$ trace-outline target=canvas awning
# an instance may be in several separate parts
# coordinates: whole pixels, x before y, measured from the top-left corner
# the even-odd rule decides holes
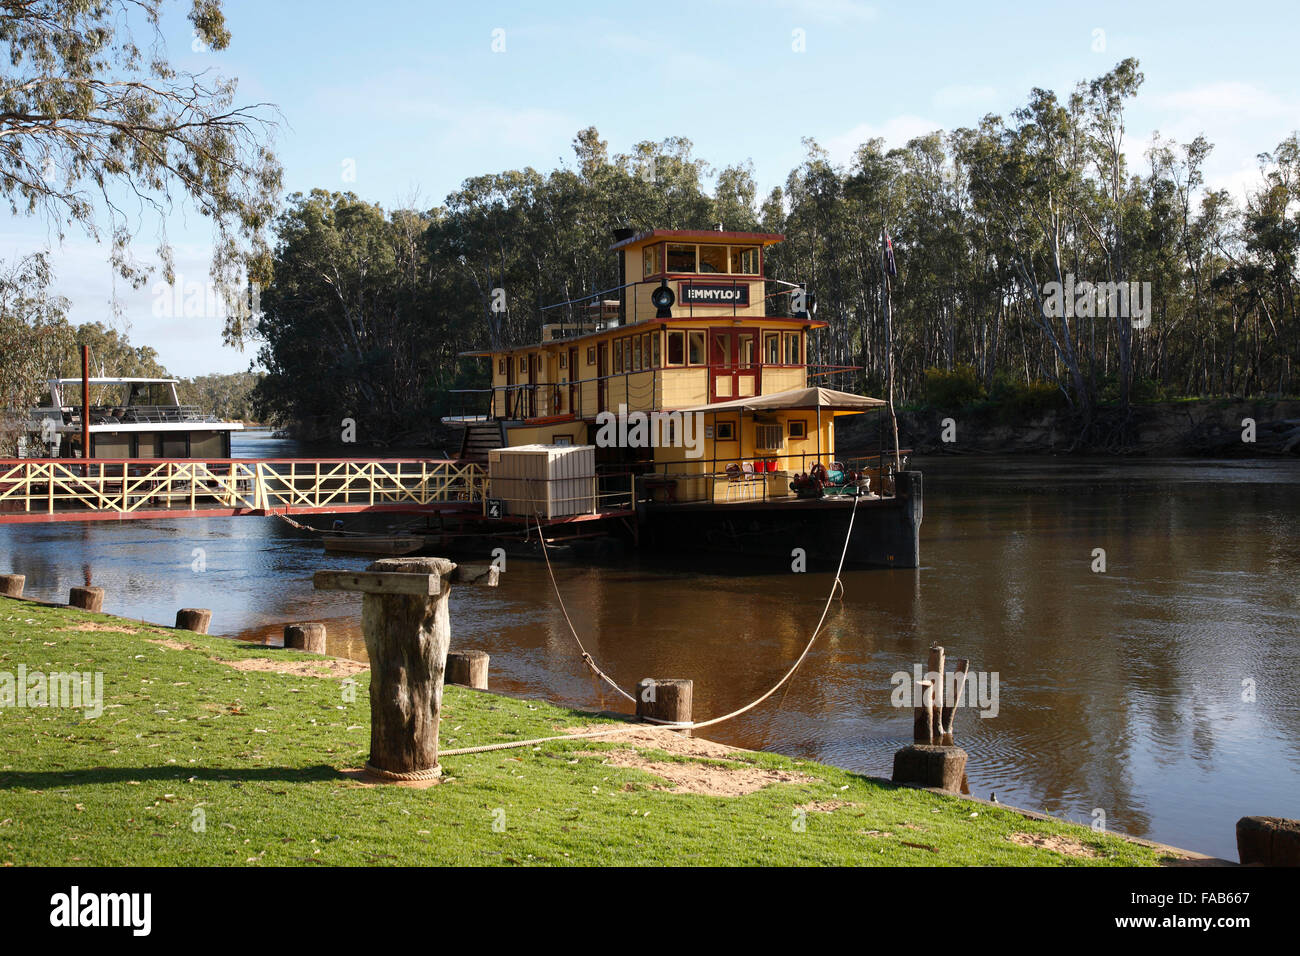
[[[809,387],[719,402],[688,408],[681,411],[709,413],[731,411],[825,410],[835,413],[854,413],[863,412],[886,405],[884,400],[821,387]]]

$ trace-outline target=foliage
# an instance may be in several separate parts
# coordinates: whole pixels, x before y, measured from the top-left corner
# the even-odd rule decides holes
[[[0,42],[5,50],[0,76],[0,193],[14,215],[38,215],[62,235],[66,225],[112,241],[112,262],[120,274],[139,285],[148,274],[132,257],[128,246],[147,213],[157,217],[160,235],[158,251],[168,283],[173,281],[171,249],[165,234],[165,219],[177,198],[186,199],[211,221],[216,234],[212,278],[228,302],[247,302],[246,281],[265,282],[269,257],[263,232],[272,220],[282,172],[266,143],[274,125],[265,105],[236,106],[236,83],[208,71],[196,74],[178,70],[167,62],[160,23],[164,0],[27,0],[0,4]],[[193,27],[195,49],[221,51],[231,42],[219,0],[193,0],[188,17]],[[233,340],[243,336],[249,314],[246,308],[232,311],[226,332]]]
[[[950,371],[935,368],[925,369],[922,394],[926,402],[933,407],[948,410],[957,409],[973,403],[984,396],[984,390],[979,382],[975,368],[970,365],[963,364]]]
[[[1010,420],[1020,420],[1037,416],[1065,405],[1065,398],[1059,386],[1053,383],[1039,380],[1026,383],[1004,372],[997,372],[988,394],[989,400],[1001,409],[1004,417]]]
[[[46,379],[56,374],[60,357],[71,344],[71,331],[65,319],[66,300],[50,293],[51,274],[44,254],[33,254],[7,265],[0,263],[0,456],[13,456],[26,419],[25,412],[37,404]]]
[[[104,713],[88,720],[82,711],[56,708],[0,710],[0,740],[9,756],[0,761],[0,865],[637,865],[1155,865],[1157,851],[1080,825],[1026,818],[1010,810],[890,784],[825,765],[764,753],[738,752],[741,765],[802,774],[807,778],[728,798],[674,792],[647,770],[609,766],[607,742],[577,741],[442,759],[445,778],[432,790],[362,785],[340,771],[361,766],[368,751],[368,671],[348,695],[337,678],[236,670],[229,663],[267,655],[264,647],[0,597],[0,672],[100,671],[104,676]],[[553,735],[601,719],[541,702],[512,699],[452,686],[445,689],[441,744],[458,747]],[[1010,841],[1012,833],[1068,836],[1099,854],[1085,859]],[[803,831],[791,825],[812,802],[840,807],[830,812],[805,811]],[[275,650],[277,661],[312,660],[300,652]],[[648,760],[688,759],[649,749]],[[163,646],[180,639],[192,649]]]

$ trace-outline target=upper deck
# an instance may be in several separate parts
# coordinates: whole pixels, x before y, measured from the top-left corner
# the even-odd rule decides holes
[[[671,410],[809,386],[808,331],[827,325],[808,316],[803,289],[796,284],[770,281],[765,274],[766,249],[784,239],[780,234],[696,230],[652,230],[618,235],[611,250],[617,257],[620,285],[559,306],[565,309],[563,320],[543,325],[542,342],[474,354],[492,360],[492,387],[481,403],[466,409],[475,415],[517,421],[556,418],[591,421],[598,413],[624,405],[631,411]]]

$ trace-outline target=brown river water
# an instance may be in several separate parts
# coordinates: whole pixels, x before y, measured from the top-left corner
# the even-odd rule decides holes
[[[917,460],[927,479],[920,570],[848,570],[821,637],[790,684],[757,709],[706,732],[710,738],[888,776],[894,750],[910,741],[911,712],[891,706],[891,676],[923,661],[933,641],[997,684],[996,707],[961,709],[955,739],[968,753],[972,794],[1052,814],[1235,859],[1234,823],[1245,813],[1300,817],[1300,463],[1038,458]],[[213,633],[276,641],[284,621],[326,620],[332,653],[364,660],[357,595],[312,591],[311,572],[324,567],[361,568],[367,557],[324,556],[319,543],[274,518],[0,525],[0,569],[26,573],[30,595],[59,601],[88,575],[107,590],[105,611],[168,625],[182,605],[213,608]],[[820,615],[834,575],[746,570],[731,560],[633,556],[609,566],[556,564],[556,576],[577,630],[591,655],[626,689],[644,676],[693,678],[697,721],[729,711],[764,693],[799,655]],[[585,669],[558,608],[543,563],[511,558],[499,589],[461,588],[452,597],[453,644],[489,651],[493,688],[584,708],[629,708]],[[276,456],[290,450],[275,440],[248,436],[235,453]],[[1106,571],[1093,571],[1098,548],[1105,550]]]

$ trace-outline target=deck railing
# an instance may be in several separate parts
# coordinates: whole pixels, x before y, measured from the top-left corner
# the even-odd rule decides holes
[[[6,514],[133,513],[163,510],[278,513],[383,510],[461,502],[477,504],[483,500],[487,477],[485,469],[477,463],[442,459],[335,459],[136,459],[126,460],[36,459],[0,460],[0,522]]]
[[[790,487],[791,480],[798,474],[807,474],[814,465],[821,463],[829,470],[837,463],[860,473],[870,484],[863,492],[886,499],[895,496],[893,455],[833,459],[829,455],[810,453],[793,454],[760,452],[750,458],[691,459],[675,462],[647,463],[638,478],[639,500],[654,503],[729,503],[749,501],[769,501],[797,497]],[[829,494],[852,494],[851,489],[833,490]]]

